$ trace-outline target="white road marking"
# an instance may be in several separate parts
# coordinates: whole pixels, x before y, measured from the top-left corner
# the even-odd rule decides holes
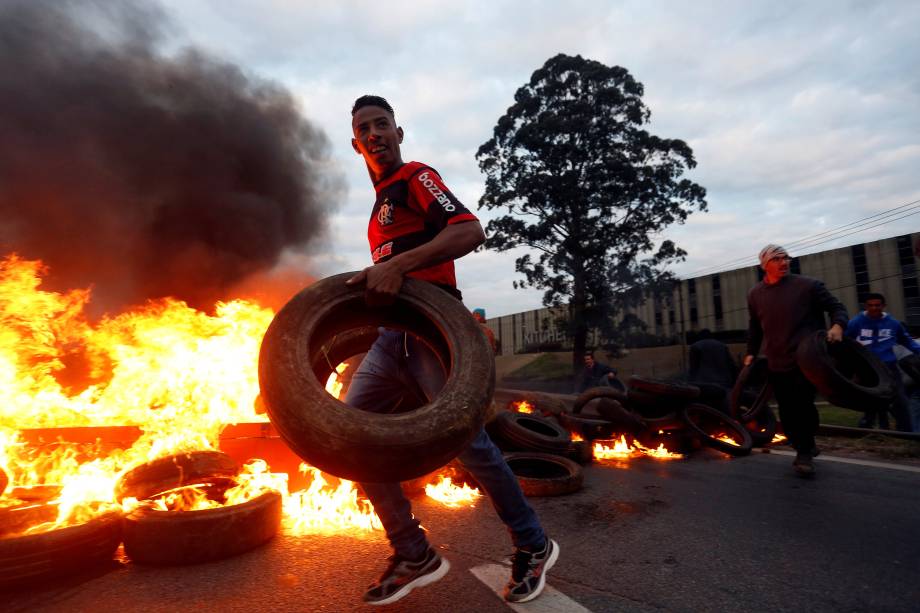
[[[506,603],[512,610],[524,613],[592,613],[584,607],[554,588],[547,583],[541,595],[534,600],[523,604],[511,603]],[[471,573],[490,588],[504,601],[503,592],[504,587],[509,577],[510,567],[497,564],[488,564],[469,569]]]
[[[920,466],[896,464],[867,460],[829,456],[822,454],[814,460],[818,463],[826,461],[867,466],[881,468],[911,472],[920,473]],[[771,454],[781,455],[794,457],[797,452],[791,451],[771,449]]]

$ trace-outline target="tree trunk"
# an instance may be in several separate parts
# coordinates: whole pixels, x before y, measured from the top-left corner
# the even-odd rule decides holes
[[[583,357],[586,350],[587,330],[584,314],[586,306],[586,300],[585,279],[580,275],[575,275],[573,286],[573,297],[570,305],[571,327],[573,335],[573,349],[572,360],[573,376],[577,376],[585,366]]]

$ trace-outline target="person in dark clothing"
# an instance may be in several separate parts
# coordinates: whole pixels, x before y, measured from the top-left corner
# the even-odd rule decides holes
[[[610,386],[625,392],[625,387],[621,381],[617,378],[617,371],[611,367],[595,360],[593,351],[585,351],[584,358],[584,369],[578,376],[575,387],[575,393],[580,393],[593,387],[606,386]]]
[[[367,228],[373,264],[346,281],[351,285],[364,285],[366,302],[371,306],[392,304],[407,276],[436,285],[459,300],[461,296],[456,284],[454,261],[475,249],[486,238],[478,220],[448,189],[434,169],[417,162],[403,162],[401,156],[402,128],[397,126],[391,105],[380,96],[361,96],[352,107],[353,148],[364,160],[377,195]],[[495,510],[510,532],[515,549],[504,597],[510,602],[525,602],[537,597],[544,590],[546,573],[559,557],[558,543],[547,537],[536,514],[527,501],[513,472],[485,431],[480,429],[470,445],[457,458],[488,494]],[[379,336],[353,375],[344,403],[356,408],[378,413],[391,411],[407,389],[419,388],[429,402],[443,386],[445,374],[433,353],[412,334],[381,327]],[[385,571],[367,590],[363,599],[370,604],[383,605],[397,601],[412,590],[437,581],[447,573],[450,564],[431,546],[398,483],[361,483],[383,526],[394,552]]]
[[[890,372],[895,385],[895,398],[890,409],[895,418],[897,430],[908,432],[912,430],[908,407],[908,400],[902,380],[902,375],[897,363],[898,359],[893,349],[895,345],[901,345],[914,354],[920,354],[920,345],[907,332],[901,322],[884,312],[886,304],[884,296],[879,293],[869,293],[865,300],[865,312],[859,314],[850,321],[846,329],[846,335],[866,346],[883,362]],[[866,411],[859,425],[863,427],[873,427],[877,413],[880,428],[889,429],[888,411],[883,409],[878,411],[870,410]]]
[[[769,244],[761,250],[759,257],[765,276],[748,294],[749,326],[747,352],[743,363],[750,364],[759,351],[767,357],[769,377],[779,408],[780,418],[786,435],[797,453],[792,466],[800,476],[812,476],[815,471],[813,459],[818,453],[814,438],[820,418],[814,403],[816,390],[799,369],[796,360],[796,351],[799,343],[809,334],[826,328],[825,313],[830,316],[831,325],[827,332],[827,342],[841,342],[848,318],[844,305],[828,291],[823,282],[809,277],[789,273],[789,257],[785,249],[777,245]]]
[[[734,385],[737,375],[737,366],[727,346],[722,342],[712,337],[710,329],[702,329],[697,336],[698,340],[691,345],[689,351],[689,367],[688,378],[689,382],[699,385],[701,390],[701,401],[728,414],[729,410],[728,402],[729,392]]]

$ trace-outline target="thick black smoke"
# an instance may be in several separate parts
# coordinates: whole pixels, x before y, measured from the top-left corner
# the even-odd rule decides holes
[[[51,279],[60,287],[94,287],[94,299],[111,309],[170,294],[205,307],[249,276],[272,268],[286,248],[302,249],[323,230],[332,194],[343,184],[337,173],[331,175],[327,137],[301,116],[291,96],[279,86],[244,74],[238,67],[190,49],[171,56],[161,50],[165,21],[157,10],[143,4],[57,0],[4,0],[0,5],[0,257],[14,251],[28,259],[43,259],[51,268]]]

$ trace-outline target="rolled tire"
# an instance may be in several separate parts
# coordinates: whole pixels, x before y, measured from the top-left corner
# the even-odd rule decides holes
[[[568,430],[550,419],[534,414],[505,411],[497,416],[490,426],[490,432],[494,433],[496,437],[510,444],[515,450],[526,451],[537,451],[549,453],[565,453],[571,448],[571,436]]]
[[[125,517],[124,534],[125,552],[135,563],[154,565],[186,565],[226,558],[246,552],[270,540],[280,528],[282,513],[282,495],[275,491],[268,491],[244,503],[210,509],[187,511],[160,511],[141,506]]]
[[[572,413],[579,414],[587,403],[598,398],[610,398],[624,404],[627,400],[627,396],[625,392],[608,386],[602,386],[600,387],[594,387],[586,390],[577,396],[572,407]]]
[[[920,385],[920,355],[912,354],[904,357],[898,360],[898,364],[902,371],[910,377],[914,381],[916,385]]]
[[[647,378],[636,376],[631,376],[628,382],[628,388],[648,393],[671,398],[686,400],[693,400],[699,397],[700,391],[697,386],[678,382],[672,382]]]
[[[525,496],[534,497],[558,496],[575,492],[581,489],[583,484],[583,469],[575,462],[562,456],[532,452],[518,452],[505,454],[505,459],[512,471],[517,477]]]
[[[32,586],[40,582],[53,582],[57,578],[83,570],[90,566],[110,561],[122,538],[122,519],[120,513],[108,513],[97,517],[83,524],[32,534],[0,538],[0,590],[16,589]]]
[[[225,479],[235,477],[239,472],[239,466],[235,460],[227,454],[219,451],[195,451],[185,454],[179,454],[163,457],[135,467],[124,474],[116,484],[116,501],[121,502],[128,497],[144,500],[171,489],[204,482],[211,478]]]
[[[482,426],[494,391],[494,357],[485,337],[462,303],[435,285],[408,277],[393,305],[370,309],[364,302],[364,288],[344,285],[353,272],[327,278],[302,290],[275,316],[262,342],[259,360],[259,386],[272,422],[289,447],[310,464],[334,475],[352,480],[375,482],[403,481],[419,477],[443,465],[467,447]],[[432,402],[405,413],[381,414],[354,409],[325,393],[324,384],[335,365],[350,356],[335,342],[339,335],[367,326],[379,326],[413,333],[438,356],[448,377],[442,389]]]
[[[763,357],[757,357],[750,364],[743,367],[731,391],[730,400],[731,413],[734,418],[742,423],[752,420],[766,408],[772,395],[772,389],[769,383],[767,359]]]
[[[777,420],[772,410],[768,409],[761,411],[752,419],[743,424],[750,434],[753,447],[762,447],[767,445],[772,442],[777,430]]]
[[[733,456],[739,457],[750,454],[752,447],[751,435],[745,427],[737,421],[721,412],[706,405],[694,403],[687,406],[682,410],[682,417],[690,430],[698,436],[703,444]],[[719,439],[720,435],[725,435],[733,439],[734,443],[730,443]]]
[[[884,408],[893,400],[895,392],[895,387],[888,370],[876,355],[869,349],[853,339],[846,337],[839,343],[827,343],[825,330],[819,330],[803,339],[798,346],[796,356],[799,367],[805,376],[828,401],[840,407],[863,411],[867,408]]]
[[[568,431],[579,434],[584,439],[590,441],[596,439],[606,439],[611,437],[617,430],[616,425],[606,420],[589,418],[582,416],[573,415],[566,413],[561,413],[555,417],[559,424]]]

